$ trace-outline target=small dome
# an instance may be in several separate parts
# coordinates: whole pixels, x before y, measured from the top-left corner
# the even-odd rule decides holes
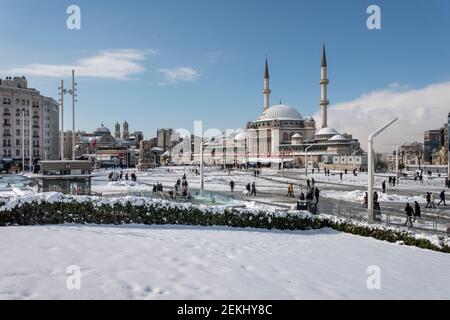
[[[330,139],[328,140],[330,141],[349,141],[346,138],[339,134],[334,136]]]
[[[294,139],[298,139],[303,137],[301,134],[297,133],[295,134],[290,138]]]
[[[337,133],[337,130],[333,128],[329,128],[327,127],[320,130],[316,133],[317,136],[328,135],[332,136],[339,135],[340,135],[338,131]]]
[[[283,120],[289,120],[302,121],[303,119],[302,115],[294,108],[287,105],[279,104],[281,105],[276,105],[271,107],[265,111],[263,113],[259,118],[257,121]]]
[[[110,134],[110,130],[107,128],[102,124],[101,127],[97,128],[94,133],[97,134]]]

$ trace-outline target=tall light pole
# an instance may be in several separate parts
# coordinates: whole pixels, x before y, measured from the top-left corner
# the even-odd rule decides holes
[[[33,130],[33,120],[32,115],[33,109],[32,111],[32,106],[30,106],[29,121],[29,168],[30,174],[32,171],[33,152],[33,135],[34,137]]]
[[[59,96],[60,94],[60,104],[61,118],[60,116],[61,122],[61,126],[60,145],[60,151],[61,155],[60,156],[62,162],[64,159],[64,94],[68,93],[66,92],[68,91],[64,89],[64,80],[61,80],[61,86],[59,87],[60,91]]]
[[[357,151],[358,152],[362,150],[359,149],[357,150],[352,153],[353,159],[353,168],[355,171],[356,167],[356,159],[355,159]]]
[[[203,165],[204,159],[204,155],[203,151],[204,143],[203,132],[201,138],[200,143],[200,191],[203,192],[204,190],[204,163]]]
[[[22,172],[26,171],[25,170],[25,110],[24,107],[21,111],[22,115]]]
[[[371,134],[368,139],[368,208],[369,220],[370,222],[374,221],[373,202],[374,172],[374,152],[373,143],[375,138],[382,132],[399,119],[395,117],[395,119],[386,124]]]
[[[72,95],[72,160],[75,160],[75,145],[76,141],[75,132],[75,105],[77,101],[77,84],[75,81],[75,70],[72,70],[72,88],[73,89],[68,92]]]
[[[311,147],[312,149],[313,145],[308,146],[305,150],[305,168],[306,178],[308,175],[308,171],[307,156],[307,152]]]
[[[450,139],[450,114],[449,112],[448,117],[447,133],[448,135],[448,146],[446,146],[448,150],[448,169],[447,173],[449,178],[450,178]]]

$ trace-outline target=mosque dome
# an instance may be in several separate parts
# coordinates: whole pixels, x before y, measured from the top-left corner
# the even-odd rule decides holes
[[[332,142],[349,141],[346,138],[339,134],[334,136],[330,139],[328,140]]]
[[[316,136],[333,136],[340,135],[338,131],[337,133],[337,130],[333,128],[329,128],[327,127],[320,130],[316,133]]]
[[[102,124],[101,127],[97,128],[94,133],[97,135],[103,135],[110,134],[110,130]]]
[[[257,121],[262,121],[283,120],[287,120],[302,121],[303,119],[302,115],[294,108],[290,106],[282,104],[278,105],[275,105],[264,111]]]

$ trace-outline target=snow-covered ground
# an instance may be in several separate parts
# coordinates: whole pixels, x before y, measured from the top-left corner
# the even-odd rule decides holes
[[[450,299],[450,278],[447,271],[450,261],[450,255],[387,243],[326,230],[303,232],[276,232],[220,228],[125,226],[120,227],[106,226],[47,226],[43,227],[11,227],[0,230],[0,251],[3,257],[0,261],[0,299],[317,299]],[[68,277],[67,267],[76,265],[81,269],[81,290],[69,290],[66,285]],[[377,266],[381,272],[381,290],[368,290],[367,285],[369,266]]]

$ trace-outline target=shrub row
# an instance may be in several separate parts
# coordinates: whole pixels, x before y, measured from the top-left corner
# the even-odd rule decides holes
[[[295,213],[281,215],[274,213],[258,212],[239,209],[225,209],[221,212],[212,209],[208,209],[192,206],[164,205],[157,203],[134,204],[130,202],[107,204],[99,204],[92,201],[79,202],[75,200],[50,203],[45,201],[20,204],[12,208],[3,209],[0,213],[0,226],[52,225],[69,223],[80,224],[110,224],[114,225],[131,224],[160,225],[222,226],[241,228],[254,228],[272,230],[308,230],[326,228],[331,228],[338,231],[366,237],[370,237],[380,240],[442,252],[450,253],[450,248],[447,244],[439,246],[427,239],[415,237],[410,233],[406,231],[378,228],[325,217],[312,217]]]

